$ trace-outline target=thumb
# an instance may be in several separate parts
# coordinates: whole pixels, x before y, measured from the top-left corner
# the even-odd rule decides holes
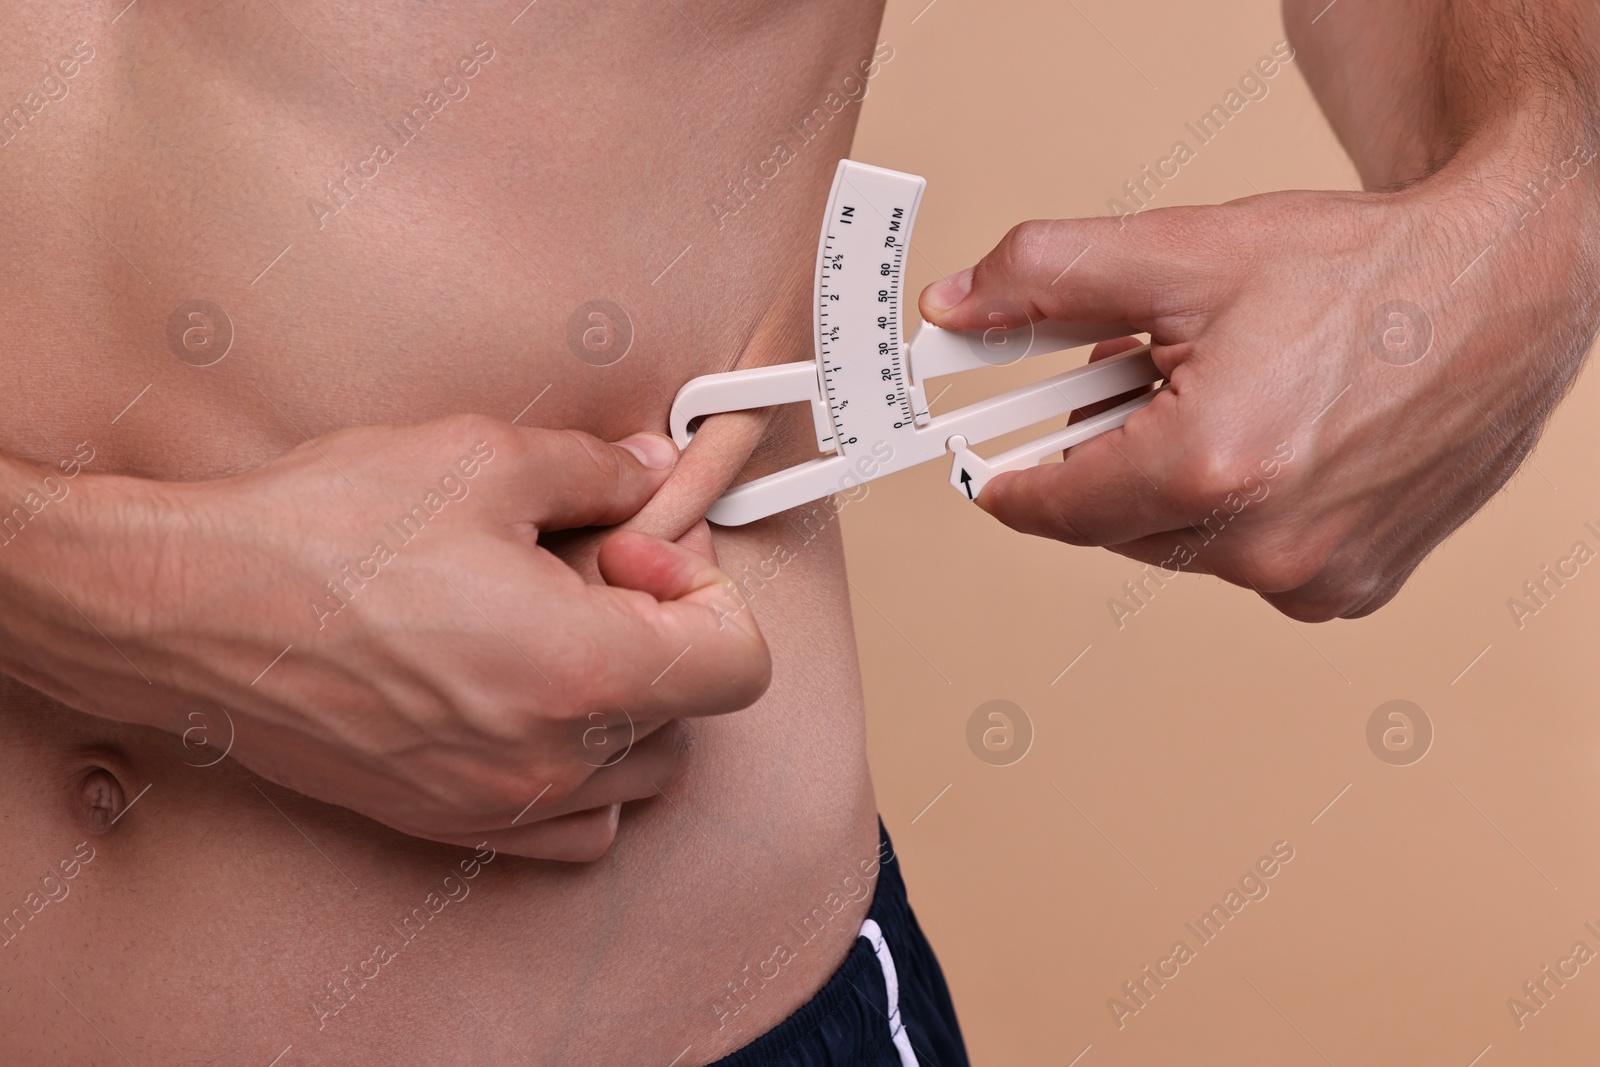
[[[708,590],[721,589],[728,580],[715,561],[695,549],[635,531],[623,530],[612,534],[601,548],[598,561],[601,573],[609,585],[645,592],[663,602],[683,599]]]
[[[520,518],[531,520],[540,532],[615,525],[635,515],[661,487],[677,462],[678,451],[671,439],[655,433],[640,433],[612,445],[579,430],[522,429],[523,446],[515,468],[516,479],[525,491],[528,505]]]
[[[724,630],[724,620],[731,619],[742,633],[760,643],[762,639],[754,621],[744,609],[744,604],[732,579],[704,554],[681,543],[668,542],[636,531],[622,530],[611,535],[601,548],[598,560],[599,568],[608,585],[647,593],[660,602],[711,608],[715,614],[718,630]]]
[[[1178,311],[1192,299],[1185,283],[1195,275],[1176,232],[1183,209],[1163,211],[1152,211],[1132,220],[1101,218],[1025,222],[1012,228],[993,250],[975,265],[924,288],[919,303],[923,318],[943,328],[957,330],[1017,327],[1046,318],[1060,321],[1112,323],[1126,321],[1145,331],[1163,316]]]

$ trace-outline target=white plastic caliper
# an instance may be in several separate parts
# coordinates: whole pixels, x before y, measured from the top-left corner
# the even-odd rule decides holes
[[[1125,324],[1074,324],[1045,321],[1004,331],[950,332],[924,322],[911,344],[902,342],[900,303],[913,222],[926,182],[920,177],[842,159],[837,171],[820,239],[815,278],[815,360],[708,375],[692,379],[677,394],[669,416],[672,435],[681,448],[690,441],[693,421],[711,414],[805,401],[811,406],[819,450],[826,455],[729,489],[708,511],[709,520],[723,526],[741,525],[952,453],[951,485],[972,500],[995,474],[1024,467],[1116,427],[1156,395],[1150,392],[1027,444],[984,460],[970,446],[1161,381],[1147,346],[1054,376],[942,415],[930,415],[924,387],[933,378],[1090,344],[1134,332]]]

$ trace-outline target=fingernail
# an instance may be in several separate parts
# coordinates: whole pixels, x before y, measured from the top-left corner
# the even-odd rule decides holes
[[[620,441],[616,445],[635,455],[644,466],[650,469],[657,470],[668,468],[674,465],[680,453],[672,440],[663,435],[654,433],[639,433]]]
[[[931,308],[936,311],[946,311],[957,305],[971,292],[973,281],[973,268],[969,267],[930,286],[926,294],[926,298]]]

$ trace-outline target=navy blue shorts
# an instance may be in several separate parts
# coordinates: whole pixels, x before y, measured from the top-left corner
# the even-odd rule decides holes
[[[775,1028],[710,1067],[968,1067],[968,1060],[955,1013],[939,964],[910,907],[896,857],[880,821],[881,863],[875,896],[860,936],[835,974],[813,998]]]

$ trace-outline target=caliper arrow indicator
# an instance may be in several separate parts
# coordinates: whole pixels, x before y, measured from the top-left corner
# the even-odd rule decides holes
[[[970,500],[975,500],[971,487],[971,475],[965,468],[961,468],[959,479]]]

